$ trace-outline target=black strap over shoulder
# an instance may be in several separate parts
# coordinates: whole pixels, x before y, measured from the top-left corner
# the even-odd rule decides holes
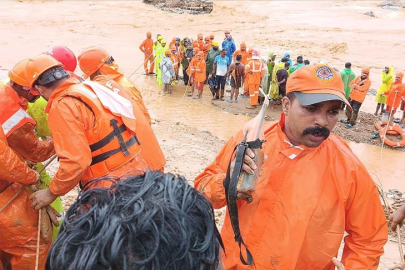
[[[239,177],[242,171],[242,167],[244,162],[244,157],[249,144],[244,140],[236,146],[233,152],[232,156],[236,153],[234,168],[231,177],[230,173],[230,169],[232,160],[230,160],[227,171],[226,177],[224,180],[225,193],[227,202],[228,209],[232,227],[234,232],[234,239],[238,244],[240,251],[240,258],[241,262],[245,265],[253,265],[253,257],[251,253],[244,243],[240,230],[239,225],[238,210],[236,201],[237,199],[237,185]],[[246,253],[246,261],[242,253],[242,245],[245,249]]]

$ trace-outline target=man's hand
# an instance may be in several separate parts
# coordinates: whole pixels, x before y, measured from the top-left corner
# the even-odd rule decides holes
[[[42,208],[51,204],[57,197],[50,192],[49,188],[47,189],[40,190],[30,195],[30,198],[32,202],[31,207],[32,207],[37,210],[41,209]]]
[[[345,268],[343,264],[338,260],[336,259],[338,258],[334,257],[333,256],[332,261],[337,269],[338,270],[345,270]]]
[[[402,226],[402,222],[404,221],[405,217],[405,204],[404,204],[392,214],[389,217],[390,222],[391,220],[391,230],[395,232],[397,228],[398,224],[400,226]]]

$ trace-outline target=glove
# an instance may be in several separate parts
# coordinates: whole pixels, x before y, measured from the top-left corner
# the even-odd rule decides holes
[[[49,205],[45,207],[46,209],[46,211],[53,225],[58,227],[60,225],[58,219],[58,217],[61,217],[61,214],[56,211],[52,206]]]

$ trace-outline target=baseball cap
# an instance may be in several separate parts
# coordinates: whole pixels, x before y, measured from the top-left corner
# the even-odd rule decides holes
[[[338,100],[344,102],[351,110],[351,106],[345,97],[344,87],[343,82],[339,74],[326,64],[319,64],[318,65],[306,66],[302,67],[294,72],[288,79],[286,89],[287,94],[293,92],[301,104],[305,106],[327,101]]]

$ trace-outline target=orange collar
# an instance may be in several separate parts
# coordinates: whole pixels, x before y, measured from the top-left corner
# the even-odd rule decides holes
[[[49,98],[47,106],[44,111],[48,114],[54,100],[63,95],[68,91],[69,87],[75,84],[79,84],[80,82],[78,79],[74,78],[69,78],[56,88],[52,93]]]
[[[302,145],[298,145],[298,146],[292,144],[286,135],[283,131],[283,129],[285,125],[285,117],[284,113],[281,113],[280,119],[277,126],[277,131],[279,139],[279,140],[282,144],[282,148],[280,152],[288,158],[292,160],[302,153],[306,150],[317,149],[315,148],[310,148],[306,146]]]

